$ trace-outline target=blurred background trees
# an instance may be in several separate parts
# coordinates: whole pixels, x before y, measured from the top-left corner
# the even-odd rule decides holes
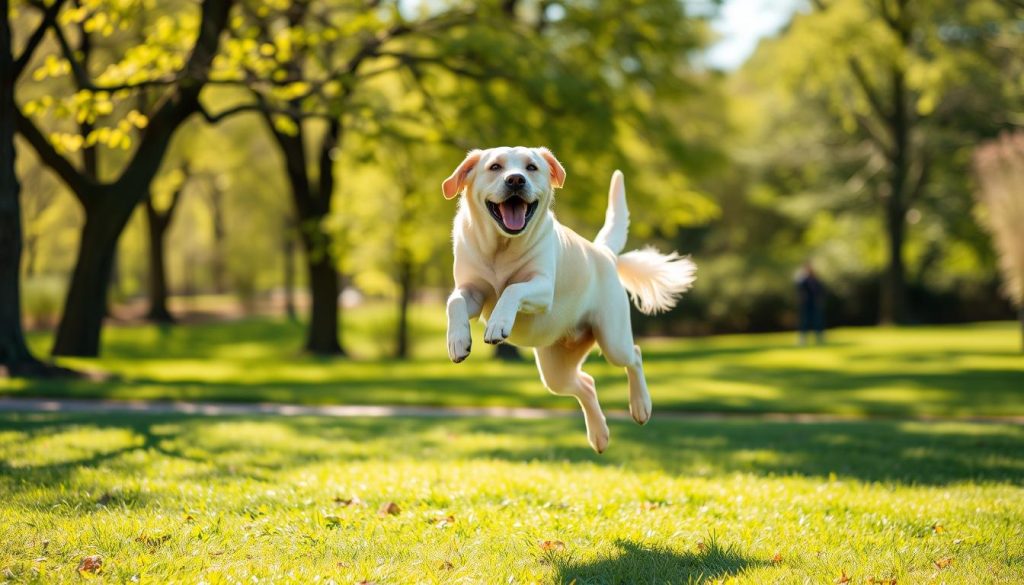
[[[15,121],[20,135],[16,169],[22,185],[17,243],[25,322],[33,327],[58,326],[54,354],[95,355],[105,315],[170,322],[177,314],[303,313],[307,352],[344,355],[342,309],[377,300],[393,304],[395,318],[382,333],[390,354],[409,356],[409,307],[441,300],[450,284],[450,223],[455,209],[440,197],[437,187],[467,149],[500,144],[548,145],[564,163],[570,176],[555,205],[560,219],[587,236],[595,234],[603,219],[608,177],[616,167],[625,171],[632,213],[631,246],[651,242],[692,254],[700,267],[698,285],[677,310],[655,320],[636,317],[647,333],[686,334],[787,328],[795,325],[792,273],[809,259],[828,287],[830,324],[969,320],[1006,317],[1010,308],[1001,297],[992,244],[973,216],[971,158],[976,144],[1024,123],[1023,7],[1003,0],[813,0],[737,70],[715,71],[700,58],[714,39],[708,24],[716,3],[649,1],[358,2],[353,0],[185,1],[21,0],[4,9],[13,35]]]
[[[1005,294],[1017,307],[1022,329],[1022,350],[1024,350],[1024,228],[1024,169],[1024,132],[1018,131],[1012,134],[1007,133],[980,146],[975,153],[975,168],[979,185],[976,194],[979,204],[980,223],[990,231],[999,257],[999,267],[1002,274]]]

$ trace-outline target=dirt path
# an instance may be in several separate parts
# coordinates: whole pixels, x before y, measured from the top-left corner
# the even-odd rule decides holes
[[[345,418],[362,417],[378,418],[385,417],[454,418],[488,417],[518,419],[551,419],[580,416],[577,410],[559,410],[523,407],[447,407],[380,405],[304,405],[273,403],[252,403],[141,401],[29,398],[0,397],[0,412],[96,413],[179,414],[199,416],[246,416],[259,415],[282,416],[319,416]],[[864,421],[865,417],[802,413],[663,412],[654,411],[657,418],[680,420],[756,420],[797,423],[827,423]],[[1024,425],[1024,416],[1001,417],[894,417],[881,420],[907,420],[937,422],[959,421]],[[615,420],[629,420],[629,414],[624,411],[606,411],[607,418]]]

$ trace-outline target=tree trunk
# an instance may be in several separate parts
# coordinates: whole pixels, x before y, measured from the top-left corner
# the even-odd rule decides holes
[[[290,223],[285,227],[286,231],[283,242],[284,270],[284,296],[285,312],[288,319],[292,321],[297,320],[297,314],[294,297],[295,283],[295,261],[294,257],[295,251],[294,239]]]
[[[167,229],[170,224],[170,209],[165,215],[156,210],[150,196],[144,204],[146,212],[147,222],[149,267],[147,292],[149,307],[146,317],[149,321],[166,324],[174,323],[174,318],[167,307],[168,291],[166,273],[165,250],[165,237]]]
[[[224,225],[222,197],[224,193],[215,185],[211,188],[210,199],[213,233],[213,252],[212,263],[214,290],[218,294],[224,294],[227,290],[227,285],[225,280],[227,273],[224,248],[225,248],[226,232]]]
[[[185,66],[186,78],[169,90],[148,117],[149,122],[129,160],[116,181],[100,184],[80,171],[57,151],[36,125],[16,108],[11,109],[19,131],[41,158],[68,186],[83,204],[86,220],[81,237],[77,260],[53,350],[54,355],[98,356],[100,333],[117,241],[136,205],[148,194],[151,181],[158,172],[174,132],[193,114],[200,110],[199,95],[205,83],[199,74],[208,70],[218,50],[221,32],[225,29],[233,0],[204,0],[201,4],[201,13],[197,39]]]
[[[882,296],[880,304],[880,322],[887,324],[907,323],[905,269],[903,259],[907,190],[910,160],[910,113],[907,105],[905,74],[899,66],[894,66],[891,72],[892,98],[892,115],[889,122],[893,143],[890,159],[889,194],[885,204],[885,222],[887,230],[888,264],[882,284]]]
[[[77,258],[52,352],[56,356],[75,356],[94,357],[99,354],[101,326],[106,312],[106,301],[117,241],[125,222],[117,222],[115,216],[99,213],[89,213],[82,232]]]
[[[39,363],[30,352],[25,341],[20,311],[20,264],[22,248],[21,216],[19,199],[20,185],[17,179],[15,167],[16,154],[14,140],[15,129],[14,104],[14,61],[12,53],[8,0],[0,0],[0,366],[10,375],[17,375],[39,367]]]
[[[880,322],[884,324],[901,324],[906,322],[906,297],[905,270],[902,253],[903,249],[905,226],[905,214],[901,205],[897,206],[890,202],[886,209],[886,214],[888,263],[882,282],[882,297],[880,305]]]
[[[309,330],[305,350],[318,355],[346,356],[339,339],[339,272],[335,266],[330,245],[331,237],[323,230],[322,221],[329,212],[334,183],[332,151],[337,147],[341,123],[332,120],[322,142],[317,160],[318,182],[315,186],[309,177],[303,130],[301,120],[295,121],[299,125],[296,135],[285,134],[277,130],[270,115],[264,112],[264,119],[270,132],[279,145],[284,162],[306,258],[311,299]]]
[[[311,252],[307,244],[307,255],[311,296],[310,320],[305,348],[308,352],[319,355],[345,356],[345,353],[340,344],[338,334],[339,275],[329,256]]]
[[[398,283],[400,288],[398,302],[398,320],[396,328],[395,351],[395,357],[399,359],[408,359],[410,355],[408,313],[412,295],[413,283],[413,269],[411,261],[406,257],[399,261]]]

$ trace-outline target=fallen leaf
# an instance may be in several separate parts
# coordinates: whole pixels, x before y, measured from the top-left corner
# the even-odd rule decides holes
[[[440,565],[439,568],[442,570],[450,570],[454,568],[454,566],[451,562],[447,561],[443,561]]]
[[[935,534],[942,534],[944,531],[944,527],[940,524],[937,523],[932,525],[932,529]]]
[[[390,515],[398,515],[401,511],[398,505],[393,502],[388,502],[381,506],[378,512],[378,516],[383,517]]]
[[[565,543],[561,541],[557,540],[546,540],[539,543],[540,548],[544,551],[560,551],[565,549]]]
[[[867,582],[872,585],[897,585],[897,580],[895,577],[889,578],[882,578],[870,577]]]
[[[708,549],[707,545],[702,541],[704,540],[701,540],[697,542],[696,547],[699,552],[703,553],[707,551]]]
[[[455,518],[452,514],[451,515],[438,517],[434,519],[434,523],[436,523],[439,528],[445,528],[455,523]]]
[[[668,507],[668,504],[664,502],[652,501],[644,501],[641,505],[642,509],[646,511],[650,511],[664,507]]]
[[[934,563],[938,569],[942,569],[947,567],[953,563],[953,557],[945,557],[938,560]]]
[[[851,577],[846,574],[845,569],[841,571],[841,575],[839,579],[837,579],[836,583],[839,584],[843,584],[848,583],[851,581]]]
[[[77,568],[78,573],[84,577],[90,577],[102,572],[103,558],[99,555],[93,555],[82,558]]]
[[[352,564],[348,562],[341,561],[336,564],[340,568],[348,568],[352,566]]]
[[[376,585],[375,581],[366,580],[362,580],[357,583],[357,585]]]
[[[778,564],[782,562],[783,558],[781,552],[776,552],[770,561],[774,564]]]
[[[354,496],[350,498],[343,498],[339,496],[336,496],[333,501],[337,504],[347,507],[350,506],[359,506],[365,504],[358,496]]]

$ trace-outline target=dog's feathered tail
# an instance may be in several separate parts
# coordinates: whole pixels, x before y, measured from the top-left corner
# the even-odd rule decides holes
[[[674,307],[680,295],[691,287],[695,279],[696,266],[691,260],[676,253],[664,254],[651,247],[620,254],[625,245],[628,233],[629,215],[626,203],[623,173],[617,170],[612,175],[609,193],[609,200],[605,223],[595,239],[595,244],[606,246],[617,255],[617,271],[620,281],[639,310],[646,314],[654,314],[669,310]]]

